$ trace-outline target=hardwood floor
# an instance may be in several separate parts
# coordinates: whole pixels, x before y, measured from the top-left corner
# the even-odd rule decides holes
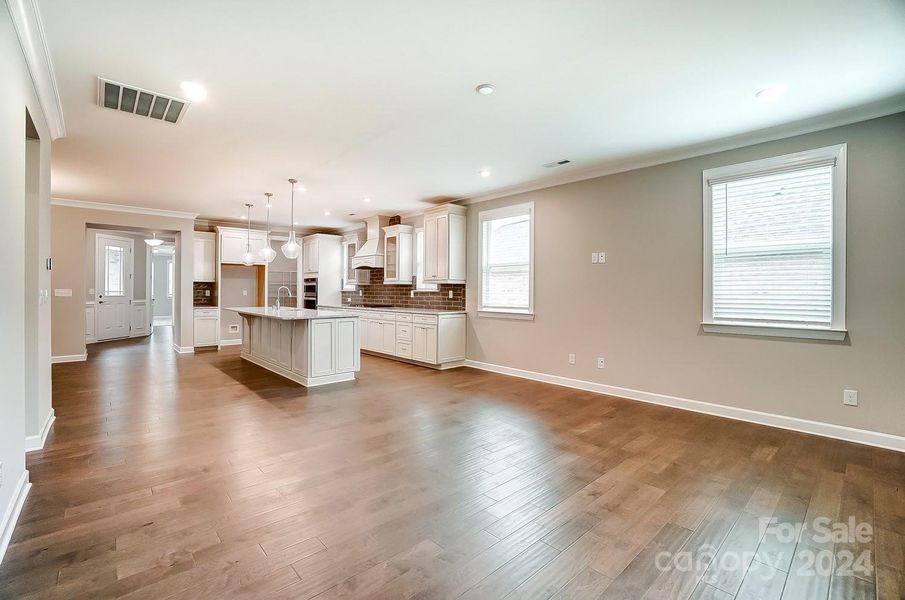
[[[56,422],[44,450],[27,456],[33,487],[0,570],[0,598],[418,598],[554,598],[837,599],[905,597],[905,455],[467,369],[440,372],[367,356],[358,382],[307,390],[239,359],[237,348],[177,356],[164,329],[152,338],[93,346],[87,362],[53,366]],[[870,526],[869,538],[825,540],[811,527],[799,533],[793,527],[820,519],[849,521]],[[869,563],[853,577],[840,570],[866,551]],[[775,530],[763,531],[763,517],[776,517]]]

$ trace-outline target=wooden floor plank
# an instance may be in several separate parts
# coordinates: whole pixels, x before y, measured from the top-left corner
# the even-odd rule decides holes
[[[0,599],[191,598],[329,599],[334,598],[558,598],[707,599],[748,598],[905,598],[905,459],[896,453],[463,368],[441,372],[365,355],[357,381],[307,390],[241,360],[235,348],[177,356],[167,329],[157,329],[152,337],[93,345],[87,362],[53,365],[56,420],[44,449],[27,455],[32,487],[0,571]],[[810,530],[789,542],[775,542],[761,532],[762,518],[795,527],[851,516],[873,527],[872,539],[821,544]],[[804,553],[826,552],[838,567],[840,552],[867,552],[877,568],[859,577],[800,575]],[[690,559],[687,570],[668,560],[684,554]],[[746,556],[735,570],[721,557]]]

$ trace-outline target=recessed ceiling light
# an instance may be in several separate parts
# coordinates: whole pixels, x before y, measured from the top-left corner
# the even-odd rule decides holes
[[[490,176],[491,172],[489,168],[483,168],[479,171],[479,175],[484,178],[486,178]]]
[[[205,87],[199,83],[190,81],[185,81],[180,84],[180,87],[187,98],[189,100],[193,102],[201,102],[207,97],[207,91]]]
[[[477,86],[475,89],[476,92],[482,95],[489,95],[494,93],[495,89],[493,85],[486,83]]]
[[[371,202],[371,198],[370,197],[366,197],[362,200],[366,203],[370,203]]]
[[[323,212],[325,216],[330,216],[331,212],[328,210]]]
[[[755,95],[757,99],[766,102],[770,102],[776,100],[784,94],[786,90],[785,86],[780,85],[778,86],[769,86],[757,91]]]

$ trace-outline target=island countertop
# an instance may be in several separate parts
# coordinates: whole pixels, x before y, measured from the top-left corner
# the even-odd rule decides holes
[[[268,307],[230,307],[224,309],[236,312],[242,315],[252,316],[289,321],[297,321],[323,319],[348,318],[350,315],[344,312],[333,310],[320,310],[289,308],[282,308],[278,310]]]

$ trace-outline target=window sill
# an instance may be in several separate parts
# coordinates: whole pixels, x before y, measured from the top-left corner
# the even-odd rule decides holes
[[[515,311],[493,310],[479,309],[477,315],[483,318],[516,319],[514,320],[534,320],[534,313],[525,311],[521,312]]]
[[[801,327],[790,327],[778,325],[759,325],[716,323],[701,323],[704,332],[711,333],[743,335],[823,340],[836,341],[843,341],[847,335],[847,330],[805,328]]]

